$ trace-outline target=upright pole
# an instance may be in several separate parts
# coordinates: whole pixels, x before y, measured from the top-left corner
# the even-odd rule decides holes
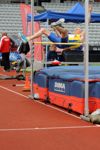
[[[46,45],[46,55],[44,56],[46,56],[45,60],[46,62],[45,67],[47,67],[47,59],[48,49],[48,45]],[[47,19],[46,26],[46,27],[48,31],[49,19]]]
[[[89,11],[89,0],[85,0],[85,44],[84,59],[84,65],[85,79],[85,103],[84,107],[85,105],[84,110],[84,115],[87,117],[89,114],[89,103],[88,105],[89,99],[89,89],[88,76],[88,72],[89,58],[89,45],[88,30],[89,18],[89,14],[90,16],[88,9]]]
[[[33,46],[31,42],[31,96],[30,96],[33,100],[33,71],[34,73],[33,67],[34,57],[33,59],[34,53]],[[31,0],[31,35],[33,35],[34,31],[34,0]]]

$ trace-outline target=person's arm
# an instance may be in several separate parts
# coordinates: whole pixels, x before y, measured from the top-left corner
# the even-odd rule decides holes
[[[85,31],[82,31],[81,36],[80,34],[80,39],[82,43],[85,41]]]
[[[3,38],[2,36],[0,43],[0,49],[2,49],[3,43]]]

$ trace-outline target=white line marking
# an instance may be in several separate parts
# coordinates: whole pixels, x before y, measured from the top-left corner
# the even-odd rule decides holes
[[[26,96],[20,93],[14,91],[2,86],[0,86],[0,88],[1,88],[8,91],[20,96],[27,98],[29,97],[27,96]]]
[[[11,131],[28,131],[41,130],[53,130],[66,129],[79,129],[92,128],[99,128],[100,126],[95,126],[91,125],[93,126],[74,126],[60,127],[45,127],[41,128],[37,127],[33,128],[15,128],[9,129],[11,128],[5,129],[0,129],[0,132]]]
[[[96,124],[97,127],[100,127],[100,124]]]
[[[34,102],[41,104],[42,105],[46,106],[45,106],[53,109],[78,119],[82,119],[79,117],[64,111],[58,108],[54,107],[50,105],[48,105],[40,101],[37,100],[34,100]],[[29,97],[17,92],[16,92],[5,87],[4,86],[0,86],[0,88],[4,89],[4,90],[6,90],[15,94],[26,98],[29,98]],[[100,125],[97,124],[93,126],[82,126],[82,127],[87,127],[88,128],[88,127],[100,127]],[[15,130],[15,129],[8,129],[8,130]],[[69,128],[73,128],[73,127],[69,127]],[[36,129],[36,128],[32,128],[32,129]],[[0,132],[2,129],[0,129]],[[25,129],[27,130],[28,128]],[[66,128],[68,128],[67,126]],[[31,128],[29,128],[30,130]],[[17,129],[20,130],[20,129]],[[78,126],[79,127],[79,126]],[[65,128],[65,127],[64,127]],[[22,129],[21,130],[22,130]]]
[[[68,115],[71,116],[73,116],[75,118],[82,119],[79,117],[69,113],[66,111],[64,111],[58,108],[54,107],[50,105],[48,105],[40,101],[36,100],[33,101],[35,102],[45,106],[53,109]],[[0,88],[1,88],[8,91],[13,93],[17,95],[19,95],[26,98],[30,98],[29,97],[22,94],[9,89],[3,86],[0,86]]]
[[[64,111],[58,108],[51,106],[53,105],[48,105],[44,103],[43,103],[40,101],[35,101],[43,105],[45,105],[45,106],[53,109],[63,113],[76,118],[81,119],[80,117],[74,115],[69,113],[66,111]]]

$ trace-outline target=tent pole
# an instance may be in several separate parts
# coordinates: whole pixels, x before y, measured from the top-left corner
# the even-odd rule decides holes
[[[33,59],[34,51],[33,46],[31,42],[31,93],[30,98],[33,99],[34,98],[33,95],[33,71],[34,73],[33,67],[34,57]],[[34,18],[33,20],[34,16],[34,0],[31,0],[31,35],[33,35],[34,31]]]

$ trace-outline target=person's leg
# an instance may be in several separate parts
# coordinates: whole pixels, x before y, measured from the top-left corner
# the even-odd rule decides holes
[[[55,26],[54,28],[55,32],[57,30],[60,34],[62,38],[64,38],[68,36],[68,30],[63,27],[59,26]]]
[[[41,36],[44,34],[45,36],[49,36],[50,35],[50,31],[46,30],[48,29],[42,28],[40,30],[31,36],[27,37],[28,41],[32,40]]]
[[[10,53],[6,53],[6,61],[5,62],[7,67],[6,68],[8,71],[10,68],[10,62],[9,57]]]
[[[62,25],[65,21],[65,19],[63,18],[59,19],[58,21],[51,23],[51,28],[55,27],[56,26],[62,26]]]
[[[20,55],[21,59],[18,61],[17,65],[16,72],[18,72],[23,68],[25,60],[25,54],[21,53]]]
[[[4,70],[9,70],[10,69],[10,65],[9,54],[11,53],[3,53],[2,56],[4,66]]]
[[[5,58],[4,53],[2,53],[2,65],[4,68],[4,62]]]
[[[29,67],[31,65],[30,61],[26,58],[25,57],[26,61],[26,67]]]
[[[65,19],[63,18],[59,19],[58,21],[51,23],[51,28],[53,28],[57,35],[63,37],[61,38],[65,38],[68,34],[68,30],[63,27],[62,25],[65,21]]]
[[[50,32],[44,28],[41,28],[40,30],[31,36],[26,37],[26,36],[20,33],[19,32],[19,36],[18,34],[19,38],[21,38],[21,40],[25,43],[31,40],[35,40],[34,39],[39,37],[43,35],[44,33],[45,36],[49,36],[50,34]]]

